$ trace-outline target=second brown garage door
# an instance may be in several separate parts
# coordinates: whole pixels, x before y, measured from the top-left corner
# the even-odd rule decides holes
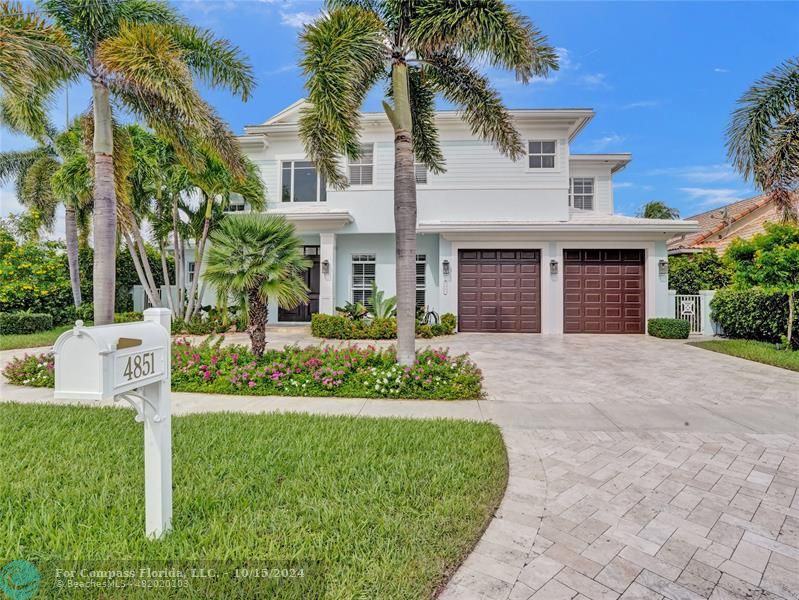
[[[644,279],[644,250],[564,250],[564,333],[644,333],[645,298]]]
[[[458,290],[459,330],[465,332],[522,332],[533,333],[540,332],[540,256],[538,250],[460,250],[459,255]]]

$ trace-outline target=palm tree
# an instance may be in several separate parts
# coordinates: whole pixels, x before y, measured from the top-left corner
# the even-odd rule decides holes
[[[307,300],[307,289],[301,275],[304,270],[310,266],[310,262],[302,256],[302,242],[295,234],[294,227],[281,216],[252,213],[225,216],[211,236],[211,244],[205,276],[206,280],[216,288],[218,301],[236,300],[245,307],[249,325],[248,329],[253,353],[257,356],[262,356],[265,348],[265,331],[268,318],[268,299],[275,299],[280,307],[290,309]]]
[[[43,24],[68,39],[71,45],[70,57],[76,57],[79,62],[77,71],[53,68],[37,77],[30,75],[37,93],[22,99],[18,94],[5,96],[3,110],[13,113],[44,114],[47,100],[59,85],[77,73],[89,78],[92,90],[94,203],[94,296],[95,323],[102,324],[113,322],[115,282],[115,261],[117,214],[117,198],[114,132],[111,100],[141,119],[158,134],[174,144],[187,161],[197,161],[200,148],[217,156],[236,174],[244,174],[242,158],[231,131],[195,89],[195,77],[212,86],[225,86],[246,101],[254,84],[251,68],[229,42],[215,38],[211,32],[188,25],[174,9],[161,0],[38,0],[39,8],[56,25]],[[36,36],[8,18],[8,23],[15,36],[31,42]],[[23,67],[35,69],[36,65],[30,62]]]
[[[638,216],[642,218],[657,219],[663,219],[670,220],[679,219],[679,209],[668,207],[663,201],[650,201],[643,205],[643,206],[639,211]]]
[[[0,183],[13,179],[16,183],[17,197],[36,224],[36,228],[52,231],[57,205],[62,204],[65,210],[65,238],[71,287],[75,306],[80,306],[82,301],[80,283],[78,227],[87,222],[91,189],[91,181],[86,157],[83,151],[80,124],[76,121],[70,128],[58,134],[48,131],[37,147],[26,151],[11,151],[0,153]],[[1,114],[0,121],[14,129],[13,124],[7,124]]]
[[[799,59],[789,59],[768,73],[749,88],[739,100],[727,131],[727,144],[728,156],[743,177],[751,180],[772,198],[779,211],[783,222],[796,222],[799,217],[797,213],[796,199],[799,188]]]
[[[435,120],[435,99],[438,94],[457,107],[475,135],[492,142],[499,150],[515,161],[526,155],[524,144],[499,96],[475,65],[484,64],[515,71],[518,80],[526,83],[534,76],[542,76],[558,66],[556,53],[529,19],[499,0],[481,1],[418,0],[413,2],[394,2],[387,0],[327,0],[328,12],[302,33],[303,62],[310,105],[300,117],[300,133],[308,154],[324,177],[336,188],[344,188],[348,182],[339,169],[339,156],[359,157],[360,108],[369,90],[380,83],[386,86],[385,112],[394,129],[394,214],[396,234],[396,274],[398,333],[398,361],[405,366],[415,361],[416,185],[414,175],[414,157],[435,174],[445,171]]]

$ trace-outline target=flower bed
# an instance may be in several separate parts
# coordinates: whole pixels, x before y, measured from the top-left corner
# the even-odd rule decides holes
[[[182,338],[173,344],[172,391],[219,393],[246,395],[324,396],[370,398],[443,399],[472,399],[481,397],[482,374],[467,355],[450,356],[446,349],[425,349],[418,352],[416,364],[408,368],[397,365],[394,348],[378,349],[372,346],[362,347],[353,346],[337,348],[331,346],[287,347],[282,350],[267,351],[261,359],[256,359],[247,348],[240,346],[222,346],[221,338],[195,345]],[[42,387],[53,387],[52,353],[13,360],[2,372],[11,383]]]

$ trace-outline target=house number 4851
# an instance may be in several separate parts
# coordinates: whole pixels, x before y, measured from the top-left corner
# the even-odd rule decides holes
[[[128,356],[123,375],[129,381],[150,375],[154,370],[155,363],[154,358],[154,352],[150,352]]]

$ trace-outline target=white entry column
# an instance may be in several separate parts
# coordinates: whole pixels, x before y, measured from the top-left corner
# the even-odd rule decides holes
[[[335,314],[336,261],[336,233],[320,233],[320,279],[319,312],[323,314]]]

